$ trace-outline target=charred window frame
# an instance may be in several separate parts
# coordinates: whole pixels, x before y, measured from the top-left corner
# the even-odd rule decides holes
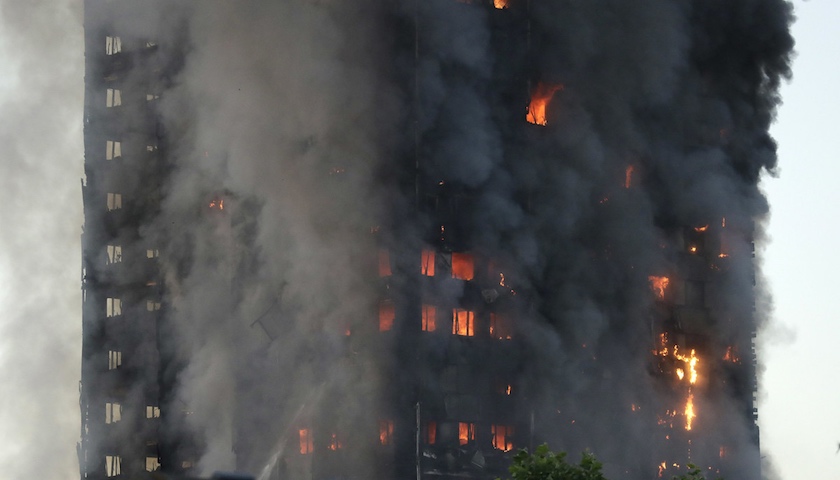
[[[116,455],[105,455],[105,469],[106,477],[115,477],[121,475],[121,457]]]
[[[112,211],[122,209],[122,194],[110,192],[106,194],[106,205],[107,211]]]
[[[112,245],[110,244],[106,246],[107,259],[106,263],[110,265],[122,262],[122,249],[121,245]]]
[[[115,350],[108,350],[108,370],[114,370],[118,368],[122,365],[122,352]]]
[[[421,308],[421,330],[423,331],[432,332],[436,330],[436,310],[435,305],[423,304]]]
[[[121,142],[114,140],[107,140],[105,143],[105,159],[110,160],[122,157],[121,146]]]

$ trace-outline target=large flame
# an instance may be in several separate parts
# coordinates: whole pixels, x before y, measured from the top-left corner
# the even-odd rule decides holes
[[[693,398],[693,392],[689,391],[688,397],[686,403],[685,411],[686,421],[685,430],[690,431],[692,430],[693,421],[696,416],[694,409]]]
[[[508,0],[494,0],[494,7],[497,9],[506,9],[508,6]]]
[[[564,89],[563,85],[548,85],[540,82],[533,93],[526,117],[526,120],[530,123],[543,126],[547,125],[546,111],[547,107],[555,93]]]
[[[665,291],[668,286],[670,281],[668,277],[662,276],[649,276],[648,278],[652,289],[656,295],[658,300],[665,300]]]

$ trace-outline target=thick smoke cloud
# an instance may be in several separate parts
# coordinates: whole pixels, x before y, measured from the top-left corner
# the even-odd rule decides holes
[[[78,388],[81,328],[80,265],[78,257],[82,219],[79,180],[82,175],[82,125],[83,63],[81,1],[20,2],[0,1],[0,193],[0,278],[4,284],[0,298],[0,383],[4,388],[0,400],[0,428],[5,442],[0,458],[0,470],[9,478],[66,479],[78,475],[78,464],[74,447],[79,437]]]
[[[163,183],[161,213],[143,224],[141,240],[157,242],[166,253],[172,341],[160,348],[183,368],[172,370],[174,390],[161,408],[188,411],[187,426],[202,443],[201,471],[238,467],[257,472],[286,449],[290,431],[318,422],[365,437],[376,424],[378,408],[403,402],[414,393],[444,390],[440,363],[468,363],[470,355],[448,345],[448,336],[438,335],[422,347],[398,326],[393,340],[378,346],[371,317],[382,294],[374,279],[377,244],[390,249],[395,275],[387,295],[409,305],[420,294],[446,306],[475,301],[459,282],[437,278],[422,287],[401,278],[416,273],[416,255],[424,245],[452,251],[471,249],[495,261],[501,283],[482,293],[487,311],[502,305],[515,315],[517,341],[522,353],[515,384],[529,404],[516,420],[540,419],[528,435],[562,449],[593,448],[616,475],[625,467],[643,472],[662,461],[689,456],[660,437],[663,411],[683,408],[681,393],[665,385],[650,352],[667,328],[703,348],[703,384],[696,394],[699,434],[691,449],[696,461],[711,459],[724,444],[734,458],[758,458],[750,418],[750,351],[753,331],[764,321],[754,302],[766,295],[755,279],[752,242],[762,240],[768,206],[756,180],[776,167],[775,144],[766,132],[778,102],[776,87],[789,73],[791,7],[786,1],[531,1],[531,10],[497,11],[447,0],[385,4],[374,2],[206,2],[181,4],[166,18],[186,43],[183,64],[160,101],[173,170]],[[547,127],[524,125],[530,91],[542,84],[560,86],[549,107]],[[650,291],[649,275],[671,276],[689,313],[665,313]],[[705,226],[714,238],[726,238],[725,249],[709,239],[698,257],[687,256],[695,229]],[[730,375],[718,360],[730,345],[742,352],[745,367]],[[526,15],[531,28],[499,32],[500,15]],[[386,470],[363,450],[353,467],[367,475]],[[732,478],[755,478],[752,464],[731,465]],[[206,207],[224,197],[224,215]],[[436,361],[411,363],[421,353]],[[128,30],[133,16],[116,20]]]

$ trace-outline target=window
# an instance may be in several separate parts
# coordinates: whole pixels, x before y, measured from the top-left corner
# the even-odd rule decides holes
[[[106,36],[105,51],[106,55],[113,55],[121,52],[121,41],[120,37],[116,36]]]
[[[157,249],[148,249],[147,248],[146,253],[147,258],[151,259],[154,258],[158,258],[160,255],[160,251]]]
[[[108,370],[112,370],[116,369],[122,365],[122,351],[117,351],[109,350],[108,355]]]
[[[389,251],[384,249],[380,249],[378,253],[378,269],[380,277],[386,277],[392,275]]]
[[[121,157],[121,142],[118,141],[108,140],[106,142],[106,151],[105,155],[107,161],[112,159]]]
[[[380,445],[388,445],[392,444],[392,441],[394,429],[394,422],[391,420],[380,420],[379,424],[380,434]]]
[[[423,331],[433,332],[436,328],[436,308],[432,305],[423,304],[421,314],[421,327]]]
[[[495,449],[501,450],[506,452],[513,449],[513,442],[512,440],[514,432],[514,428],[512,426],[498,425],[492,425],[491,428],[492,444]]]
[[[105,405],[105,424],[111,424],[119,422],[121,419],[122,408],[119,403],[111,402],[107,402]]]
[[[145,470],[149,472],[153,472],[160,469],[160,461],[159,457],[155,456],[147,456],[145,459]]]
[[[472,280],[474,277],[474,259],[472,254],[464,253],[452,253],[451,258],[452,262],[452,277],[463,280]]]
[[[310,429],[299,429],[299,433],[300,451],[301,454],[307,454],[312,453],[313,449],[313,440],[312,435]]]
[[[108,88],[106,91],[106,107],[110,108],[118,106],[121,106],[121,90],[117,89]]]
[[[425,437],[427,444],[432,445],[436,443],[436,421],[429,421],[426,425],[425,433]]]
[[[122,195],[118,193],[107,193],[107,201],[106,199],[107,210],[111,211],[123,208],[122,207]]]
[[[146,415],[145,415],[147,419],[158,418],[160,417],[160,408],[157,406],[151,405],[147,405],[146,408]]]
[[[155,144],[150,144],[146,145],[146,151],[149,152],[154,152],[158,150],[158,146]]]
[[[121,263],[122,259],[122,253],[120,245],[107,245],[106,249],[107,253],[107,264]]]
[[[156,311],[160,310],[161,306],[161,302],[156,302],[152,300],[148,300],[146,303],[147,311]]]
[[[380,302],[379,309],[379,331],[388,331],[392,329],[395,317],[395,308],[392,302],[388,300],[383,300],[385,301]]]
[[[113,317],[117,316],[122,315],[122,304],[121,299],[108,297],[106,300],[106,317]]]
[[[423,249],[421,255],[421,273],[426,276],[434,276],[435,272],[435,251],[430,249]]]
[[[159,94],[147,93],[146,96],[146,101],[152,101],[156,100],[160,98],[160,96]]]
[[[452,334],[464,336],[474,336],[474,312],[457,308],[453,310]]]
[[[108,455],[105,457],[106,477],[113,477],[117,476],[121,474],[121,456],[116,456]]]
[[[465,445],[475,440],[475,424],[473,423],[459,422],[459,445]]]
[[[489,332],[491,337],[494,338],[504,340],[508,340],[512,338],[512,324],[508,315],[497,313],[490,313],[490,325]]]
[[[337,434],[333,432],[330,436],[328,444],[328,448],[333,451],[339,450],[343,448],[343,443]]]

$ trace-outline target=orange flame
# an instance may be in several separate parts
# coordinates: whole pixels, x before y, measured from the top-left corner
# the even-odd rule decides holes
[[[648,278],[652,289],[656,295],[658,300],[665,300],[665,291],[668,286],[670,281],[668,277],[662,276],[649,276]]]
[[[685,431],[691,431],[692,429],[693,422],[696,416],[694,410],[693,397],[693,393],[689,392],[686,404],[685,411],[686,420]]]
[[[740,359],[735,352],[735,350],[733,346],[728,346],[726,350],[725,354],[722,359],[729,362],[736,363],[740,363]]]
[[[625,188],[629,189],[632,185],[632,175],[634,171],[634,166],[632,165],[628,165],[625,170],[625,180],[624,184]]]
[[[555,93],[564,89],[564,85],[547,85],[543,83],[539,83],[533,93],[530,104],[527,111],[526,120],[530,123],[543,126],[547,125],[546,110]]]
[[[702,225],[704,226],[696,227],[695,226],[694,230],[699,233],[705,232],[709,227],[709,225]]]
[[[497,9],[506,9],[508,6],[508,1],[506,0],[494,0],[494,7]]]
[[[222,199],[213,199],[209,204],[209,208],[214,209],[224,210],[224,200]]]

